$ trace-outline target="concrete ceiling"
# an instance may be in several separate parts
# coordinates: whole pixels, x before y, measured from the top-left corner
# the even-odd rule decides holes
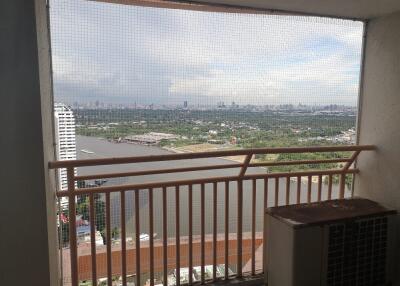
[[[293,12],[326,16],[332,16],[342,18],[361,19],[365,20],[366,19],[376,18],[384,15],[400,11],[400,0],[197,0],[193,2],[197,2],[251,7],[255,8],[276,10],[286,12]]]
[[[93,0],[96,1],[118,3],[122,4],[159,7],[196,10],[215,11],[247,12],[229,8],[244,7],[273,11],[275,13],[281,12],[286,13],[295,13],[353,19],[365,20],[379,17],[388,14],[400,11],[400,0]],[[210,4],[215,7],[198,7],[204,5],[190,5],[195,4]]]

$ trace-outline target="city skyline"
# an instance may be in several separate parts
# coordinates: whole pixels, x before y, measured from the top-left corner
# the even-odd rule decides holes
[[[237,110],[243,109],[250,110],[266,110],[264,111],[273,110],[294,110],[298,109],[307,110],[338,110],[351,109],[357,112],[357,105],[349,104],[350,105],[342,104],[304,104],[300,103],[294,104],[291,103],[287,104],[263,104],[265,105],[244,104],[240,105],[233,101],[227,103],[220,101],[214,104],[193,104],[187,101],[183,101],[182,103],[170,104],[158,104],[154,103],[146,104],[139,104],[135,102],[119,103],[109,103],[97,100],[96,101],[80,102],[76,101],[72,102],[67,101],[63,103],[74,109],[151,109],[167,109],[172,110],[176,109],[199,110],[212,110],[216,109]]]

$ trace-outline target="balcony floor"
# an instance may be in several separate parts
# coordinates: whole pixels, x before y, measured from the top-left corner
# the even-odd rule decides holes
[[[227,281],[223,280],[212,283],[207,283],[207,285],[214,286],[260,286],[265,285],[264,280],[264,274],[260,274],[250,277],[237,278],[231,279]]]

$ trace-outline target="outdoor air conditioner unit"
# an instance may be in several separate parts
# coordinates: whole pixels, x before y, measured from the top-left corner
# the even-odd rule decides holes
[[[392,285],[393,265],[393,255],[395,251],[395,225],[396,211],[388,209],[372,201],[366,199],[354,198],[355,199],[334,200],[315,203],[275,207],[267,209],[265,222],[266,238],[265,258],[266,272],[265,279],[268,286],[351,286],[369,286]]]

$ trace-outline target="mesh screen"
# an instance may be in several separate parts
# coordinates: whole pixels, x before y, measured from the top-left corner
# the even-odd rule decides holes
[[[354,133],[347,130],[354,128],[359,78],[362,31],[362,23],[342,20],[307,17],[203,12],[131,6],[79,0],[51,0],[50,7],[55,101],[71,106],[75,111],[78,134],[114,139],[154,132],[171,133],[177,137],[159,136],[138,137],[131,140],[158,142],[170,146],[184,146],[197,143],[225,144],[234,142],[243,147],[308,144],[306,143],[354,142]]]
[[[363,26],[361,22],[312,17],[238,13],[206,12],[125,5],[79,0],[50,0],[50,24],[53,68],[54,98],[58,108],[63,107],[69,116],[62,123],[69,133],[57,134],[59,142],[75,142],[77,148],[69,148],[68,159],[79,159],[160,154],[260,147],[328,145],[354,144],[356,140],[356,119]],[[77,197],[77,211],[81,234],[78,242],[80,262],[81,284],[90,283],[90,264],[85,264],[84,255],[91,252],[88,243],[89,228],[88,196]],[[114,252],[121,249],[120,193],[113,193],[110,198],[110,229]],[[104,251],[106,198],[103,193],[95,197],[95,237],[98,252]],[[349,154],[333,153],[257,155],[252,162],[322,159],[330,159]],[[60,201],[60,225],[64,264],[64,283],[69,284],[68,237],[68,203]],[[135,245],[135,203],[133,191],[126,192],[127,249],[133,249]],[[278,172],[339,167],[336,163],[322,165],[316,164],[251,168],[251,172]],[[109,180],[88,180],[76,183],[81,188],[144,181],[149,178],[126,177]],[[155,243],[162,235],[162,196],[160,190],[154,190]],[[148,190],[141,190],[139,198],[141,234],[148,235]],[[236,184],[231,183],[229,233],[235,234],[237,223]],[[257,182],[256,233],[262,233],[263,195],[263,180]],[[168,193],[168,238],[175,237],[174,189]],[[212,184],[206,184],[206,235],[212,234]],[[224,233],[224,191],[222,181],[218,187],[218,233]],[[126,166],[96,167],[76,169],[78,175],[128,170]],[[251,196],[244,195],[243,233],[251,231]],[[194,236],[199,234],[199,186],[194,186],[193,225]],[[180,190],[181,224],[187,226],[187,190],[186,186]],[[268,205],[284,203],[285,182],[284,178],[278,187],[282,198],[275,199],[273,191],[269,193]],[[208,176],[230,175],[238,169],[204,172]],[[307,190],[307,178],[298,183],[295,177],[290,183],[294,193],[298,185]],[[339,176],[333,176],[332,198],[338,197]],[[130,170],[154,169],[161,165],[129,165]],[[317,182],[311,177],[312,200],[317,198]],[[324,176],[322,199],[327,199],[328,177]],[[128,268],[128,282],[132,283],[135,269]],[[169,267],[169,275],[173,285],[174,267]],[[187,229],[181,225],[180,236],[187,236]],[[348,195],[352,179],[349,175],[346,181]],[[142,284],[148,280],[148,270],[143,273]],[[231,263],[229,273],[235,272],[236,263]],[[305,203],[307,194],[303,192],[299,201]],[[244,184],[245,191],[251,189],[251,181]],[[274,190],[274,180],[269,180],[269,189]],[[155,279],[161,280],[162,272],[157,271]],[[218,258],[224,256],[223,249],[218,249]],[[288,203],[297,203],[293,194]],[[250,252],[249,248],[243,247],[244,256]],[[242,158],[227,158],[231,161],[242,161]],[[167,178],[165,174],[150,179]],[[121,278],[116,273],[115,280],[118,284]],[[257,270],[261,270],[261,263],[257,263]],[[143,244],[148,239],[143,235]],[[175,260],[172,254],[168,259]]]
[[[355,131],[362,33],[363,23],[343,20],[307,17],[204,12],[141,7],[77,0],[51,0],[50,7],[55,101],[71,106],[75,113],[78,135],[158,145],[192,151],[229,147],[285,146],[348,143],[355,142]]]
[[[339,225],[334,225],[329,227],[329,239],[326,283],[330,286],[338,285],[357,285],[361,286],[366,285],[387,285],[386,269],[387,243],[387,218],[381,217],[368,219]]]

